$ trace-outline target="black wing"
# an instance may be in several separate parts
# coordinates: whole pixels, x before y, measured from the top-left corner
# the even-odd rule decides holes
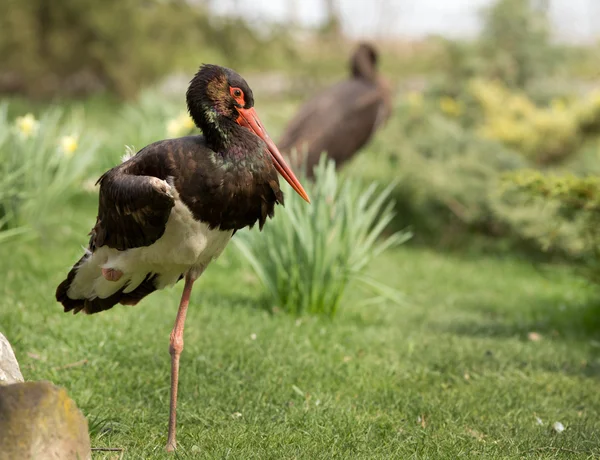
[[[163,235],[174,202],[172,181],[162,180],[157,177],[127,174],[122,168],[117,167],[104,174],[99,180],[100,185],[99,206],[97,221],[91,232],[90,247],[92,251],[105,245],[111,248],[122,250],[151,245]]]

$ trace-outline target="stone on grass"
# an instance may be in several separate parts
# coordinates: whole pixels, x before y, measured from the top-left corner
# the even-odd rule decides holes
[[[9,342],[4,335],[0,332],[0,385],[6,385],[23,381],[24,380],[14,353]]]
[[[45,381],[36,381],[0,386],[0,460],[91,460],[91,449],[87,421],[65,390]]]
[[[552,427],[555,432],[558,433],[562,433],[565,429],[564,425],[560,422],[559,423],[558,421],[554,423]]]

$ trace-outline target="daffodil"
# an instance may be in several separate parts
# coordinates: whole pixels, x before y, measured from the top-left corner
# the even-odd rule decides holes
[[[29,113],[24,116],[17,117],[16,122],[16,126],[19,132],[22,137],[27,138],[33,135],[38,131],[39,123],[31,113]]]
[[[59,143],[62,153],[66,156],[70,157],[75,151],[78,147],[78,140],[77,136],[73,135],[66,135],[61,138]]]

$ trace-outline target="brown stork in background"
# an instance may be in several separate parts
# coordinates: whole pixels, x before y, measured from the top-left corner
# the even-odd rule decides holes
[[[188,110],[195,123],[203,131],[203,136],[191,136],[160,141],[143,148],[136,155],[100,176],[99,206],[96,224],[92,230],[88,248],[57,289],[56,296],[66,312],[94,314],[111,308],[116,304],[133,305],[152,292],[174,284],[184,277],[185,283],[174,327],[170,335],[171,379],[170,413],[167,451],[176,449],[176,413],[179,361],[183,346],[184,323],[194,281],[201,275],[211,261],[218,257],[237,230],[258,224],[261,230],[267,218],[273,216],[275,204],[284,204],[277,172],[281,175],[303,199],[309,202],[308,196],[264,128],[254,109],[253,93],[243,78],[232,70],[214,65],[203,65],[191,81],[186,96]]]
[[[306,161],[307,175],[312,176],[314,168],[323,152],[327,153],[328,157],[334,159],[338,168],[369,141],[373,134],[390,116],[392,109],[392,95],[391,88],[387,81],[377,74],[378,53],[371,44],[361,43],[355,50],[350,61],[351,74],[350,78],[324,90],[304,104],[289,124],[278,144],[281,151],[289,156],[294,149],[297,156],[292,156],[294,163],[298,166]]]

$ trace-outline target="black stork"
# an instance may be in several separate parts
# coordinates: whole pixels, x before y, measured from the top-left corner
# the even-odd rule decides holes
[[[305,103],[288,125],[278,144],[281,152],[289,155],[294,149],[298,155],[293,158],[296,164],[306,164],[307,174],[312,177],[313,169],[323,152],[327,153],[328,157],[334,159],[338,167],[348,160],[369,141],[373,134],[391,115],[392,94],[388,82],[379,75],[377,69],[378,53],[372,45],[362,42],[355,50],[350,60],[351,74],[349,78],[324,90]]]
[[[134,305],[150,293],[185,279],[183,291],[174,326],[170,336],[171,382],[169,429],[166,450],[173,451],[176,447],[176,409],[180,354],[183,349],[184,324],[193,284],[211,262],[218,257],[237,230],[258,224],[261,230],[267,218],[273,216],[275,204],[284,204],[277,173],[281,175],[304,200],[310,202],[304,189],[265,130],[254,108],[253,93],[244,79],[233,70],[213,65],[203,65],[192,79],[186,94],[188,111],[203,135],[164,140],[151,144],[100,177],[98,220],[92,230],[88,248],[57,289],[56,296],[66,312],[94,314],[111,308],[117,304]]]

